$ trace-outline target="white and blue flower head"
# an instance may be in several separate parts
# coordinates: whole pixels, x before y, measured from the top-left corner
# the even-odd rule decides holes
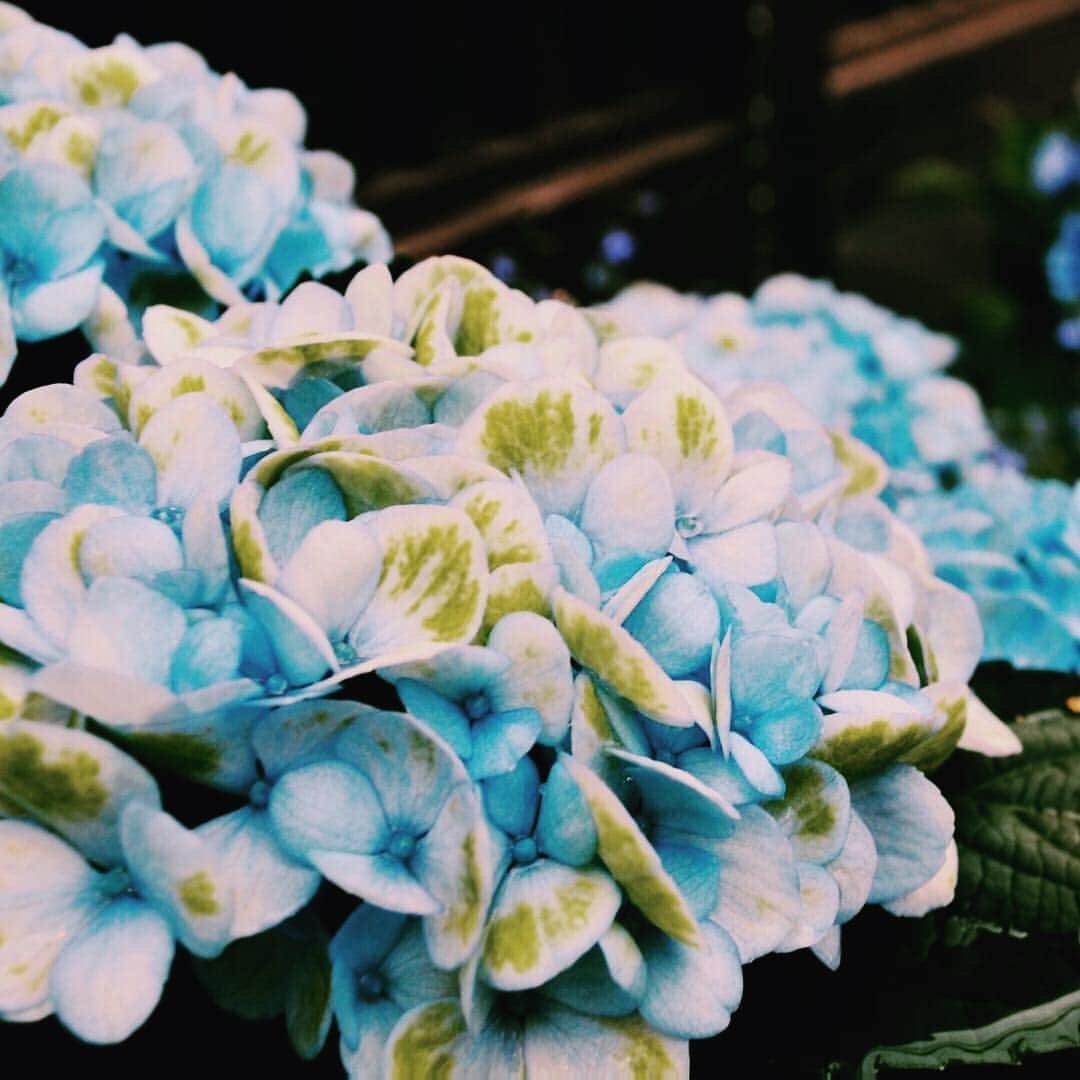
[[[0,425],[0,507],[1,641],[20,655],[4,676],[16,689],[93,719],[131,753],[242,798],[239,807],[193,830],[232,899],[225,938],[257,936],[306,908],[324,881],[362,902],[330,944],[331,999],[349,1075],[553,1071],[685,1076],[688,1040],[722,1032],[742,998],[742,965],[770,952],[811,948],[828,965],[839,963],[841,927],[869,902],[909,915],[949,902],[957,874],[951,809],[926,774],[958,747],[1013,753],[1016,739],[966,689],[983,644],[973,601],[934,573],[923,545],[878,497],[889,481],[886,462],[847,433],[829,433],[788,389],[767,384],[709,385],[681,346],[555,301],[533,302],[469,261],[429,259],[393,281],[383,267],[361,271],[343,295],[309,282],[281,302],[237,303],[214,321],[156,306],[142,320],[151,364],[93,356],[77,369],[75,387],[49,387],[18,399]],[[843,324],[852,338],[890,328],[882,312],[848,303]],[[378,706],[330,696],[358,675],[383,679]],[[12,771],[0,756],[0,806],[9,806]]]
[[[108,743],[83,732],[35,722],[9,721],[0,730],[0,798],[16,818],[0,820],[0,961],[0,1016],[9,1020],[34,1020],[54,1012],[73,1033],[94,1044],[120,1042],[138,1028],[155,1008],[168,975],[176,940],[200,957],[217,956],[231,939],[233,896],[219,861],[203,841],[161,810],[156,782],[142,767]]]
[[[678,344],[691,371],[722,395],[755,383],[779,383],[789,388],[818,421],[866,442],[889,462],[894,486],[926,488],[938,471],[975,461],[994,445],[979,399],[967,385],[939,374],[956,356],[956,342],[909,319],[902,318],[858,295],[838,292],[830,284],[786,273],[766,281],[749,300],[731,292],[708,299],[684,296],[658,286],[633,286],[597,312],[597,317],[614,321],[607,333],[616,337],[656,331]],[[659,296],[665,297],[665,318],[658,320]]]
[[[246,295],[279,295],[305,273],[317,276],[363,261],[382,262],[391,256],[389,241],[377,218],[353,205],[353,168],[335,154],[304,149],[306,118],[300,103],[286,90],[250,90],[234,75],[217,75],[196,52],[178,43],[145,47],[123,34],[108,46],[92,49],[8,6],[0,37],[0,203],[4,225],[0,239],[0,354],[5,378],[19,340],[36,341],[82,325],[93,344],[115,354],[139,351],[132,327],[155,296],[192,284],[190,306],[206,309],[242,301]]]

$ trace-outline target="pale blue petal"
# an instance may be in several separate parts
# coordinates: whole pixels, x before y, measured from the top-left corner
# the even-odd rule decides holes
[[[147,585],[155,585],[157,576],[181,570],[184,562],[180,544],[174,532],[165,524],[150,518],[122,516],[110,518],[92,525],[85,531],[78,549],[78,567],[88,586],[97,578],[106,577],[133,578]]]
[[[65,947],[52,970],[49,989],[60,1021],[86,1043],[108,1044],[123,1041],[147,1020],[158,1003],[174,954],[173,937],[165,920],[144,902],[131,898],[119,898],[104,908],[94,921]]]
[[[86,503],[114,505],[133,515],[148,514],[156,504],[157,474],[154,461],[146,450],[134,443],[128,435],[121,434],[94,441],[72,459],[64,481],[64,489],[70,506]]]
[[[513,771],[489,779],[483,783],[483,797],[485,810],[493,824],[512,837],[527,835],[532,832],[539,803],[539,779],[535,764],[527,757],[521,759]]]
[[[542,727],[542,720],[536,709],[526,708],[491,714],[472,726],[472,754],[469,762],[470,774],[477,779],[482,779],[511,771],[517,763],[534,745]]]
[[[699,579],[689,574],[675,572],[664,575],[629,615],[624,625],[633,636],[643,643],[665,671],[674,678],[686,677],[707,665],[720,628],[720,613],[711,592]]]
[[[702,944],[695,947],[687,946],[659,933],[650,933],[642,943],[648,977],[645,995],[641,1003],[641,1015],[651,1025],[668,1035],[680,1038],[706,1038],[716,1035],[727,1027],[742,997],[743,980],[739,954],[733,941],[723,929],[708,922],[702,924]]]
[[[339,487],[327,470],[312,468],[287,473],[267,491],[259,506],[258,517],[264,528],[274,561],[280,566],[286,565],[309,532],[321,522],[346,519],[344,498]]]
[[[913,766],[895,765],[878,775],[859,782],[852,787],[852,801],[855,809],[869,828],[877,850],[878,860],[869,898],[870,903],[887,903],[913,892],[932,878],[944,864],[953,833],[954,813],[936,786]]]
[[[809,751],[819,739],[822,727],[822,714],[820,708],[811,700],[802,700],[777,708],[754,717],[746,730],[749,739],[773,764],[781,765],[796,761]]]
[[[181,609],[159,593],[132,579],[120,578],[98,578],[89,588],[85,601],[72,622],[68,652],[71,662],[164,685],[168,682],[171,660],[187,629],[187,622]]]
[[[852,811],[848,834],[843,848],[834,860],[827,865],[827,869],[836,881],[840,891],[840,904],[837,916],[837,923],[847,922],[859,912],[867,901],[875,874],[877,862],[877,853],[872,834],[857,812]]]
[[[546,780],[535,832],[536,843],[539,850],[565,864],[573,866],[587,866],[596,856],[597,844],[597,831],[587,804],[577,785],[569,775],[561,761],[556,760]],[[529,829],[519,830],[524,834]]]
[[[227,681],[235,677],[240,664],[242,648],[242,632],[235,622],[227,618],[211,617],[192,624],[176,648],[170,667],[168,683],[175,693],[184,693]]]
[[[341,762],[324,762],[306,765],[285,774],[273,787],[268,808],[275,834],[285,849],[298,858],[307,859],[315,851],[368,854],[382,850],[389,836],[389,831],[375,791],[361,772]]]

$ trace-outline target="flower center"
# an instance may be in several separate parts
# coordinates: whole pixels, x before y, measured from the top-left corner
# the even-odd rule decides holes
[[[268,695],[277,696],[284,694],[288,688],[288,682],[284,675],[280,673],[274,673],[266,679],[264,686]]]
[[[249,793],[249,801],[252,807],[259,809],[265,808],[268,804],[270,793],[270,786],[264,781],[258,780],[251,787]]]
[[[389,854],[402,861],[409,859],[415,850],[416,842],[416,837],[411,834],[401,831],[396,831],[391,837],[388,847]]]
[[[182,507],[173,505],[155,508],[151,513],[152,518],[166,525],[171,529],[178,530],[182,525],[185,511]]]
[[[4,262],[4,277],[13,285],[18,285],[34,279],[33,267],[26,260],[9,256]]]
[[[491,705],[486,693],[481,692],[471,696],[464,701],[464,710],[469,718],[474,721],[478,721],[488,715],[491,711]]]
[[[101,884],[101,889],[106,896],[113,898],[128,894],[133,893],[133,886],[127,870],[121,867],[116,867],[106,873]]]
[[[536,842],[531,836],[522,836],[514,844],[512,851],[512,856],[515,863],[521,865],[527,865],[536,860],[538,854]]]
[[[366,1001],[375,1001],[385,996],[385,980],[379,973],[367,971],[361,974],[358,978],[356,984],[356,993],[359,998]]]
[[[693,538],[702,532],[703,527],[696,515],[690,514],[678,516],[676,523],[676,530],[683,539]]]
[[[345,641],[341,641],[334,644],[334,652],[337,659],[342,665],[347,665],[355,663],[358,659],[358,655],[349,643]]]

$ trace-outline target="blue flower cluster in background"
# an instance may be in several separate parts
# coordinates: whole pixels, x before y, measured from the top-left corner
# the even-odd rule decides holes
[[[186,292],[189,306],[207,311],[251,297],[277,297],[303,274],[318,276],[362,262],[385,262],[391,255],[389,240],[376,217],[352,204],[353,167],[338,155],[304,149],[306,118],[302,105],[285,89],[250,90],[236,75],[212,72],[197,52],[177,42],[144,47],[124,34],[103,48],[89,48],[70,35],[37,22],[19,8],[0,3],[0,382],[7,376],[19,342],[53,337],[82,325],[94,346],[134,360],[140,311],[158,299]]]
[[[306,282],[280,302],[236,303],[215,320],[156,305],[141,320],[147,363],[96,354],[77,367],[73,385],[43,386],[16,399],[0,426],[0,940],[0,1016],[21,1022],[52,1014],[90,1043],[125,1039],[155,1008],[177,943],[218,969],[301,917],[324,882],[360,902],[315,958],[327,971],[300,995],[301,1045],[317,1053],[335,1019],[349,1075],[687,1075],[689,1041],[723,1031],[742,998],[742,966],[765,954],[809,948],[832,968],[841,962],[841,928],[867,903],[914,916],[950,902],[958,872],[952,809],[927,775],[958,748],[1008,755],[1020,744],[967,688],[984,643],[973,600],[933,570],[927,550],[881,499],[888,467],[848,432],[830,432],[782,386],[712,380],[706,360],[720,329],[674,343],[552,299],[536,303],[473,263],[450,257],[427,260],[393,280],[381,265],[359,272],[344,294]],[[149,765],[234,800],[225,816],[182,823],[169,814]],[[948,343],[903,323],[884,336],[895,370],[927,375],[948,358]],[[348,679],[375,672],[400,709],[333,697]],[[798,332],[780,316],[764,330]]]
[[[1080,211],[1068,208],[1061,219],[1058,235],[1047,252],[1045,262],[1047,279],[1051,295],[1070,313],[1058,326],[1057,334],[1059,345],[1070,350],[1080,350],[1080,236]],[[1080,144],[1064,131],[1052,131],[1043,138],[1036,149],[1031,166],[1031,182],[1037,191],[1050,198],[1063,199],[1075,206],[1075,192],[1080,180]]]
[[[683,352],[689,369],[718,392],[739,393],[758,383],[781,383],[837,436],[849,435],[865,443],[890,466],[883,498],[926,542],[937,574],[968,592],[978,604],[986,635],[983,659],[1008,661],[1016,667],[1070,672],[1080,670],[1080,509],[1080,487],[1028,477],[1020,469],[1023,460],[1000,445],[986,418],[978,395],[968,384],[941,373],[956,355],[956,342],[857,295],[840,292],[826,282],[785,274],[766,281],[750,299],[731,293],[707,299],[679,293],[651,282],[632,285],[595,313],[615,336],[648,332],[664,336]]]

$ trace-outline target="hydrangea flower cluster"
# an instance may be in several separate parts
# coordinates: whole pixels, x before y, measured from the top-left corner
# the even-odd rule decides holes
[[[749,299],[730,292],[707,298],[681,294],[649,282],[631,286],[602,308],[625,333],[653,333],[674,339],[694,373],[720,394],[745,383],[778,382],[788,387],[805,406],[826,425],[852,434],[881,454],[889,466],[893,490],[934,491],[943,473],[954,473],[994,448],[994,439],[977,394],[963,381],[941,374],[958,353],[955,340],[889,310],[860,295],[838,291],[828,282],[784,273],[765,281]]]
[[[1035,480],[1018,472],[984,463],[969,470],[961,484],[951,491],[901,497],[896,508],[899,515],[918,532],[931,554],[937,574],[973,595],[978,605],[985,633],[983,659],[1006,660],[1018,668],[1080,672],[1080,483],[1070,487],[1056,480]]]
[[[1058,235],[1046,254],[1046,276],[1052,296],[1071,313],[1058,325],[1057,338],[1063,349],[1080,350],[1080,237],[1080,212],[1070,209],[1062,216]],[[1053,131],[1046,135],[1036,149],[1031,166],[1031,181],[1036,190],[1049,197],[1069,196],[1080,182],[1080,144],[1064,131]]]
[[[656,336],[612,336],[611,319],[552,300],[535,303],[467,260],[439,257],[392,279],[383,266],[362,270],[343,295],[309,282],[278,303],[234,305],[214,322],[158,306],[143,319],[148,364],[90,356],[69,385],[38,388],[17,399],[0,422],[0,641],[8,648],[0,739],[0,1011],[7,1020],[30,1020],[51,1013],[89,1042],[116,1042],[137,1028],[157,1003],[176,943],[203,958],[291,917],[327,882],[361,902],[329,944],[332,1010],[349,1075],[687,1075],[689,1041],[723,1031],[742,998],[742,966],[767,953],[810,948],[830,967],[840,963],[841,929],[868,902],[914,916],[951,900],[957,869],[952,810],[927,775],[958,746],[999,755],[1020,745],[966,687],[983,645],[973,601],[934,573],[922,544],[876,496],[888,479],[882,460],[847,435],[834,438],[782,386],[748,385],[721,396],[695,375],[693,355]],[[148,763],[236,796],[232,812],[189,828],[168,815]],[[400,710],[329,696],[349,677],[376,672]]]
[[[1008,661],[1020,668],[1077,671],[1080,630],[1076,597],[1080,575],[1077,516],[1080,488],[1028,477],[1016,470],[1014,457],[997,445],[974,389],[939,372],[955,355],[956,343],[857,295],[838,292],[830,284],[787,274],[766,281],[751,299],[728,293],[706,300],[647,283],[631,286],[595,314],[610,321],[609,333],[627,335],[645,331],[662,335],[681,349],[692,372],[720,393],[765,381],[780,382],[833,430],[838,455],[845,455],[843,433],[853,435],[879,454],[890,467],[885,499],[927,544],[937,573],[976,598],[986,633],[983,659]]]
[[[304,149],[306,118],[302,105],[285,89],[250,90],[236,75],[214,73],[197,52],[177,42],[143,47],[125,34],[101,49],[87,47],[71,35],[36,22],[22,10],[0,3],[0,381],[6,378],[19,341],[37,341],[83,326],[93,345],[129,359],[138,346],[134,327],[144,306],[167,295],[190,294],[189,307],[239,303],[247,296],[278,296],[305,273],[317,276],[364,261],[384,261],[390,257],[389,239],[376,218],[352,204],[353,168],[336,154]]]

